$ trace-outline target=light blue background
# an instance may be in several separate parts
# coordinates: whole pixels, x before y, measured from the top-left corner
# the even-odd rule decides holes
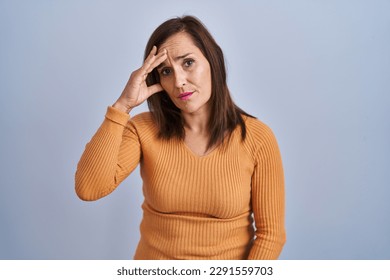
[[[390,1],[188,1],[2,1],[0,5],[0,154],[1,158],[0,175],[0,259],[131,259],[139,238],[139,224],[141,219],[142,185],[138,169],[111,195],[99,201],[87,203],[79,200],[74,193],[74,175],[77,163],[85,146],[102,121],[107,107],[118,98],[131,72],[141,65],[144,47],[152,31],[165,20],[177,15],[190,14],[198,16],[207,26],[223,49],[227,60],[229,85],[237,104],[269,125],[277,136],[284,161],[286,185],[286,215],[287,241],[281,259],[390,259],[390,190],[389,186],[390,160]],[[142,105],[136,112],[147,110]]]

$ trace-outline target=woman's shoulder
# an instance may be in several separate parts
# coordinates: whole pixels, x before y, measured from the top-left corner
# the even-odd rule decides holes
[[[262,121],[256,118],[251,116],[243,115],[243,117],[246,127],[248,136],[253,138],[260,139],[266,137],[270,134],[273,135],[272,129],[265,123]]]
[[[267,146],[272,146],[277,145],[275,136],[271,128],[266,124],[262,121],[254,117],[244,115],[243,117],[246,127],[246,138],[244,142],[247,147],[252,153],[256,153],[260,148]]]

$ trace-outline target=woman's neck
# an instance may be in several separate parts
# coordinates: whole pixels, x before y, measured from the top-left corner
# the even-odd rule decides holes
[[[209,121],[210,117],[210,110],[205,108],[203,108],[197,112],[189,113],[182,112],[182,114],[184,121],[184,127],[185,129],[193,134],[204,135],[209,135],[208,126]]]

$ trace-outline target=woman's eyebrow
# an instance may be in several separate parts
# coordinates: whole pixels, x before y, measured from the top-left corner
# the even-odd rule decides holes
[[[186,54],[179,56],[175,57],[174,60],[175,61],[177,61],[183,59],[192,54],[193,53],[186,53]],[[155,68],[157,69],[157,70],[165,66],[166,65],[165,62],[163,62]]]
[[[193,53],[188,53],[181,56],[177,56],[179,57],[174,58],[174,62],[175,61],[186,58],[188,56],[192,54]]]

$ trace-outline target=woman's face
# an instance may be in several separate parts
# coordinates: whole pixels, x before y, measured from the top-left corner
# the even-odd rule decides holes
[[[160,84],[167,93],[175,105],[184,113],[194,113],[207,112],[208,108],[208,104],[211,94],[211,74],[209,62],[204,56],[198,47],[194,45],[192,38],[185,32],[180,32],[169,37],[159,48],[160,51],[167,49],[167,60],[157,67],[160,79]]]

